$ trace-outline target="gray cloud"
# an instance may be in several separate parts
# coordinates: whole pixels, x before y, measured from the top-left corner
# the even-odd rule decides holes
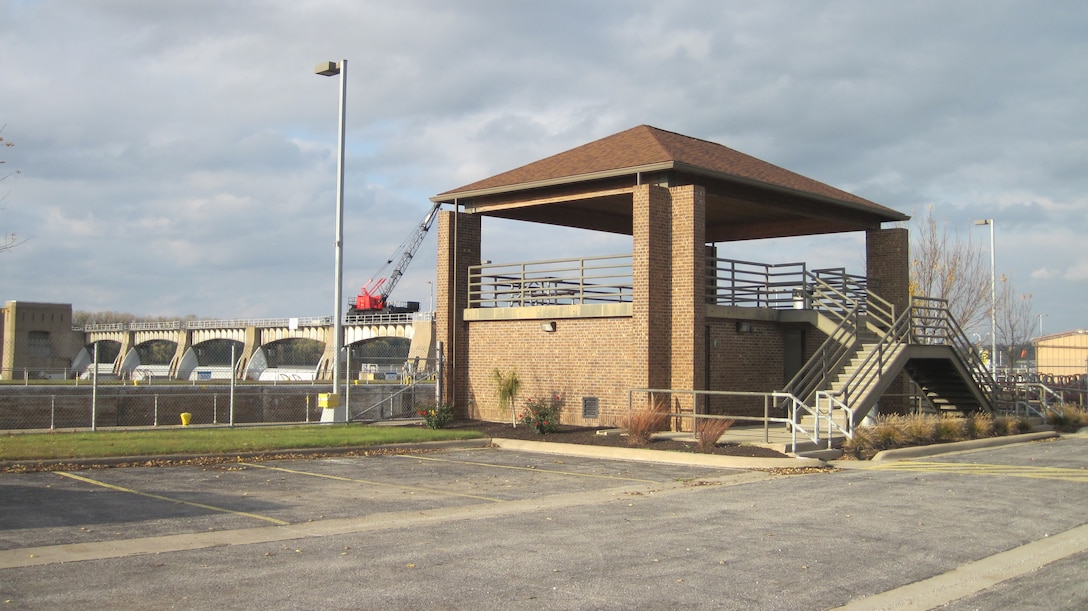
[[[0,4],[0,122],[16,147],[4,150],[6,165],[21,174],[0,184],[0,228],[31,239],[0,259],[1,298],[73,302],[78,309],[114,309],[155,315],[306,316],[330,312],[336,127],[337,81],[312,75],[316,62],[349,58],[348,148],[345,222],[346,294],[365,282],[422,217],[432,195],[642,123],[713,140],[914,215],[930,207],[952,228],[981,237],[972,219],[996,218],[998,266],[1048,314],[1047,330],[1088,326],[1076,304],[1088,299],[1088,260],[1079,244],[1088,227],[1086,94],[1080,74],[1088,54],[1088,10],[1078,5],[1008,1],[926,2],[892,5],[864,1],[724,3],[709,0],[521,3],[412,1],[398,3],[102,0],[78,3],[10,1]],[[619,252],[625,239],[487,222],[485,247],[489,258],[519,260],[553,252]],[[857,235],[725,246],[749,259],[808,260],[817,266],[859,266]],[[401,284],[398,296],[426,300],[434,270],[434,241],[427,241]]]

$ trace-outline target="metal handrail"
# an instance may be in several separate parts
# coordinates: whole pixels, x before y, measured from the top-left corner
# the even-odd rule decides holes
[[[841,430],[845,430],[834,421],[831,412],[825,415],[817,408],[813,408],[791,393],[779,391],[766,392],[746,391],[722,391],[632,388],[628,392],[628,416],[634,412],[634,394],[653,395],[657,394],[676,395],[690,395],[692,399],[693,412],[667,412],[668,418],[693,418],[693,430],[698,430],[697,424],[698,418],[725,418],[742,421],[763,422],[764,442],[769,442],[769,431],[771,422],[790,426],[792,447],[797,448],[798,433],[815,444],[819,445],[822,421],[826,419],[833,421],[828,425],[827,448],[831,447],[832,441],[831,434],[832,426]],[[712,396],[754,397],[763,399],[763,417],[698,413],[698,398]],[[786,404],[786,417],[774,417],[770,415],[771,405]],[[813,415],[814,425],[810,432],[801,425],[802,418],[801,411]],[[848,436],[852,439],[852,431]]]
[[[1045,418],[1047,412],[1055,414],[1059,416],[1064,416],[1065,412],[1065,403],[1064,396],[1042,383],[1019,383],[1014,386],[1014,391],[1017,397],[1017,403],[1022,402],[1029,406],[1035,403],[1039,405],[1041,409],[1037,410],[1040,416]],[[1034,389],[1037,393],[1039,398],[1033,401],[1028,394]],[[1048,400],[1049,397],[1057,400],[1058,406],[1054,408]]]
[[[541,305],[578,305],[608,303],[629,303],[633,301],[633,256],[628,254],[494,264],[488,263],[469,267],[469,308],[517,307]]]
[[[333,316],[316,317],[245,319],[225,319],[141,322],[90,324],[73,327],[73,331],[86,332],[145,331],[239,328],[252,327],[260,328],[297,326],[301,327],[332,326]],[[345,321],[351,324],[400,324],[418,321],[434,321],[434,312],[417,312],[411,313],[350,315],[345,317]]]

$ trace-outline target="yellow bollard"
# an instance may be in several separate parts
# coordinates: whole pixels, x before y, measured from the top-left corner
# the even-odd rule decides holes
[[[192,414],[188,412],[183,412],[180,414],[181,422],[182,426],[189,426],[192,416]]]

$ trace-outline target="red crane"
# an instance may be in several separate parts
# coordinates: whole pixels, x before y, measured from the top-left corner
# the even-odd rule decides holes
[[[415,312],[419,310],[419,302],[406,302],[394,303],[388,302],[388,297],[396,286],[430,228],[440,207],[440,203],[435,203],[423,220],[398,248],[395,253],[375,275],[361,287],[359,294],[349,308],[349,315],[385,313],[396,313]],[[395,262],[397,263],[387,277],[382,275],[388,266]]]

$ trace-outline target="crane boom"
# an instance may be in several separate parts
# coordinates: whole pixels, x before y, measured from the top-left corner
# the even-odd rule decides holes
[[[373,278],[362,287],[349,313],[354,314],[379,312],[386,311],[389,306],[387,299],[400,280],[437,216],[441,203],[435,203],[432,208],[422,221],[402,244],[398,251],[400,257],[394,256],[385,263],[390,265],[396,258],[396,264],[388,277]],[[418,303],[414,303],[414,307],[404,308],[413,311],[418,311]]]

